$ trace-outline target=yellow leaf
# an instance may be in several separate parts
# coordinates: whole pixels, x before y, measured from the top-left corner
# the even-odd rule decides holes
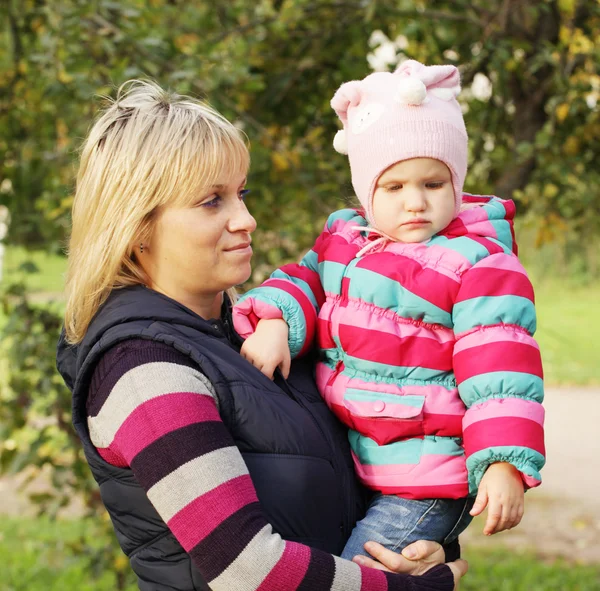
[[[555,112],[557,120],[562,123],[566,118],[568,116],[569,110],[569,104],[565,103],[561,103],[563,104],[558,105]]]
[[[559,193],[559,189],[555,184],[551,183],[544,185],[543,194],[543,196],[548,199],[551,199],[555,197]]]
[[[126,556],[121,554],[116,557],[114,561],[114,566],[117,571],[123,571],[128,568],[129,564],[129,562]]]
[[[67,84],[73,81],[73,77],[64,70],[60,69],[62,70],[59,70],[57,76],[58,80],[64,84]]]
[[[563,153],[569,156],[573,156],[579,153],[580,147],[580,142],[578,138],[574,136],[569,136],[563,145]]]
[[[278,171],[284,171],[289,169],[289,161],[281,153],[277,152],[272,152],[271,157],[273,164]]]

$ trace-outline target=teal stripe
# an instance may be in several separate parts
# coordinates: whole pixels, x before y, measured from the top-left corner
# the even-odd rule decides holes
[[[324,261],[319,263],[318,270],[322,285],[325,292],[337,295],[341,295],[341,284],[347,265],[340,263],[329,261]]]
[[[465,236],[458,237],[449,239],[445,236],[435,236],[427,243],[428,247],[435,245],[442,246],[458,253],[464,257],[473,265],[482,259],[489,255],[489,251],[478,243]]]
[[[426,396],[410,395],[396,395],[360,389],[351,388],[347,388],[345,394],[346,399],[355,401],[372,402],[376,400],[380,400],[384,402],[417,408],[422,408]]]
[[[305,295],[310,299],[312,305],[317,309],[318,307],[317,301],[313,292],[309,284],[305,281],[299,278],[294,277],[287,274],[283,272],[278,269],[272,273],[271,278],[281,279],[288,280],[302,290]]]
[[[512,397],[531,400],[541,403],[544,398],[544,392],[543,379],[528,373],[507,371],[496,371],[471,377],[459,385],[459,393],[463,401],[468,407],[485,400]]]
[[[318,256],[316,252],[311,249],[302,259],[299,264],[310,269],[314,271],[318,271]]]
[[[504,219],[500,220],[490,220],[496,232],[498,238],[495,242],[499,243],[504,248],[507,253],[512,253],[513,241],[511,232],[510,228],[510,224],[507,220]]]
[[[443,310],[427,300],[412,293],[396,281],[380,274],[366,269],[357,267],[350,272],[351,278],[349,293],[349,297],[356,298],[372,303],[381,308],[391,310],[405,318],[410,318],[428,323],[435,323],[451,328],[452,326],[451,314]]]
[[[307,323],[304,313],[300,305],[294,297],[280,289],[266,286],[257,288],[248,293],[253,297],[276,307],[282,311],[283,317],[287,323],[289,328],[289,340],[290,352],[293,359],[302,349],[307,335],[306,331]]]
[[[511,324],[523,327],[531,334],[535,333],[536,325],[536,316],[534,304],[529,299],[514,295],[503,295],[501,296],[483,296],[469,299],[455,304],[453,312],[455,334],[461,334],[479,326],[489,326],[499,324]]]
[[[327,228],[330,229],[337,220],[342,220],[348,222],[352,220],[358,225],[367,225],[366,220],[361,216],[357,214],[356,210],[348,208],[338,210],[329,215],[327,222]]]
[[[377,375],[377,381],[381,381],[381,378],[391,380],[395,383],[404,380],[411,380],[430,383],[441,382],[447,383],[453,380],[453,375],[449,372],[419,367],[403,366],[396,366],[365,360],[347,354],[344,355],[345,373],[350,375],[352,370],[367,376],[367,381],[373,381],[373,375]]]
[[[424,455],[462,456],[464,452],[459,438],[425,436],[423,439],[414,438],[391,443],[380,446],[373,440],[351,429],[348,434],[352,449],[363,465],[383,465],[418,464]]]
[[[495,244],[501,248],[506,255],[512,255],[512,249],[508,245],[504,243],[500,240],[492,237],[487,237],[487,240],[494,243]]]
[[[476,494],[482,478],[486,470],[492,463],[499,462],[509,462],[523,473],[536,479],[541,481],[541,476],[539,472],[545,463],[545,459],[543,455],[527,447],[515,446],[497,446],[484,449],[475,453],[468,458],[466,463],[469,475],[469,487],[471,496]]]

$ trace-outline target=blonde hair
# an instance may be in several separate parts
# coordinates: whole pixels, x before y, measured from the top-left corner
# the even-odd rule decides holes
[[[192,98],[165,91],[153,81],[132,80],[125,83],[118,89],[117,96],[99,116],[82,147],[73,206],[66,286],[65,331],[69,342],[77,343],[82,340],[93,317],[113,289],[143,283],[148,280],[133,254],[133,245],[148,239],[152,232],[156,209],[165,206],[187,206],[201,188],[212,186],[235,174],[246,174],[249,164],[249,155],[245,136],[213,108]]]

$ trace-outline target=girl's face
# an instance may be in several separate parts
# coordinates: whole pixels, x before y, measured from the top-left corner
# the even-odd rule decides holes
[[[144,245],[144,251],[139,260],[152,281],[150,287],[169,296],[204,316],[218,314],[221,294],[224,290],[246,281],[251,275],[251,233],[256,229],[256,222],[249,212],[244,202],[245,175],[232,178],[224,179],[222,183],[199,192],[190,205],[185,207],[168,207],[158,211],[154,229],[149,243]],[[211,309],[201,314],[203,306]]]
[[[450,170],[442,161],[429,158],[417,158],[399,162],[387,169],[378,179],[373,198],[373,211],[375,227],[396,240],[407,243],[415,243],[427,240],[447,226],[455,216],[455,199]]]

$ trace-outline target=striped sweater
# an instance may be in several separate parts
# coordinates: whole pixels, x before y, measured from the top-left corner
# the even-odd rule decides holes
[[[514,204],[495,197],[464,195],[463,201],[468,207],[443,231],[426,242],[410,244],[392,242],[361,257],[358,252],[379,236],[362,229],[368,224],[359,211],[348,209],[333,213],[311,251],[297,264],[289,264],[274,272],[264,284],[242,296],[233,312],[237,332],[247,338],[261,318],[283,318],[289,325],[289,343],[292,356],[300,355],[317,342],[323,359],[317,368],[317,384],[328,405],[348,427],[357,473],[364,484],[386,494],[398,494],[407,498],[458,498],[474,494],[489,463],[506,460],[519,469],[526,487],[538,486],[545,457],[543,434],[543,379],[540,349],[532,337],[536,324],[533,289],[525,271],[517,259],[513,231]]]
[[[448,567],[442,564],[421,577],[393,574],[364,567],[297,543],[284,541],[264,519],[248,470],[230,434],[221,420],[214,388],[188,357],[166,345],[152,341],[132,339],[119,344],[107,352],[98,364],[91,381],[87,403],[88,423],[91,439],[101,456],[112,465],[130,468],[160,515],[214,591],[318,591],[322,590],[349,591],[452,591],[453,577]]]

